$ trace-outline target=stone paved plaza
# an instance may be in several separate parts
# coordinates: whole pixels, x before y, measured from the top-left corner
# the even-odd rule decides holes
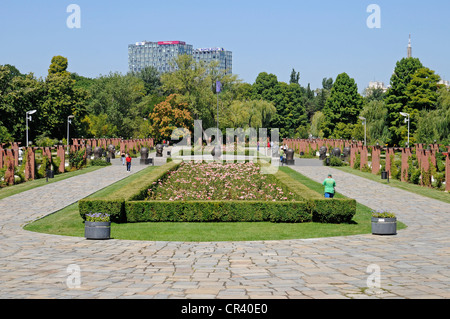
[[[339,192],[371,208],[385,208],[394,211],[408,227],[394,236],[363,235],[317,239],[249,242],[222,242],[200,243],[127,241],[123,240],[91,241],[85,239],[33,233],[22,229],[23,225],[60,209],[129,175],[123,166],[119,164],[51,184],[0,200],[0,299],[51,298],[153,298],[161,299],[190,298],[210,299],[285,298],[339,299],[344,298],[450,298],[450,205],[396,189],[327,167],[315,166],[294,166],[295,170],[321,183],[328,173],[332,171]],[[367,285],[374,269],[379,269],[381,289],[371,288]],[[73,287],[69,281],[73,265],[79,266],[81,283]],[[132,174],[143,168],[134,164]]]

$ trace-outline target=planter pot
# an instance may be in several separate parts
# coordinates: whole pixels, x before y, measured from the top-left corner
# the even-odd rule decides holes
[[[85,224],[85,237],[86,239],[90,239],[101,240],[110,239],[110,230],[111,222],[90,222],[86,221]]]
[[[397,219],[395,218],[372,218],[372,234],[377,235],[396,235],[397,233]]]

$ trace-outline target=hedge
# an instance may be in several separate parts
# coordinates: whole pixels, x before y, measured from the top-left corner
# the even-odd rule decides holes
[[[110,214],[111,221],[118,223],[126,222],[127,219],[125,211],[125,202],[133,200],[139,200],[144,199],[150,186],[151,186],[153,182],[164,178],[168,172],[176,169],[180,163],[170,162],[153,170],[146,174],[127,184],[127,186],[116,191],[104,198],[98,199],[94,199],[86,198],[79,201],[79,212],[81,217],[85,220],[85,216],[87,213],[94,212],[106,213]]]
[[[310,189],[303,184],[295,180],[287,174],[279,170],[274,176],[277,178],[279,182],[285,184],[292,191],[303,198],[307,201],[312,215],[312,221],[323,223],[349,223],[356,213],[356,200],[352,199],[325,199],[322,194],[320,194]]]
[[[347,223],[351,221],[356,212],[356,201],[352,199],[326,199],[320,194],[310,189],[303,184],[295,180],[286,173],[279,171],[271,177],[298,196],[298,201],[275,202],[253,201],[151,201],[145,200],[148,190],[152,186],[154,181],[163,180],[168,172],[178,168],[179,163],[170,162],[138,178],[105,198],[99,199],[84,199],[79,202],[79,210],[83,220],[88,212],[109,212],[112,221],[117,223],[132,222],[251,222],[264,221],[292,223],[310,222],[333,223]]]
[[[125,203],[125,209],[127,216],[127,222],[257,222],[264,221],[294,223],[313,221],[307,202],[275,202],[253,201],[131,201]]]

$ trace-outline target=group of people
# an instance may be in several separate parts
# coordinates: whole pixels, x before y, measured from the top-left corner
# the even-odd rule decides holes
[[[130,172],[131,170],[131,163],[132,159],[129,153],[122,152],[121,155],[123,167],[124,166],[126,165],[127,171]]]

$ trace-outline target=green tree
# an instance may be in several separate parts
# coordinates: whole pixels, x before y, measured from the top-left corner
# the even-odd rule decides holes
[[[144,86],[147,93],[148,94],[154,94],[158,93],[160,89],[162,84],[161,82],[161,78],[160,74],[155,67],[151,66],[149,66],[144,68],[139,72],[133,72],[130,74],[139,78],[144,82]]]
[[[271,102],[269,102],[262,100],[240,101],[237,100],[232,102],[230,106],[227,110],[223,125],[223,128],[241,128],[245,129],[250,128],[254,128],[257,130],[260,128],[264,128],[268,126],[272,118],[276,113],[276,109]]]
[[[309,131],[312,136],[318,138],[323,138],[324,136],[323,127],[324,121],[325,123],[325,118],[324,114],[320,111],[317,111],[313,116],[311,120],[310,130]]]
[[[386,122],[387,118],[388,111],[385,105],[384,101],[372,100],[364,106],[364,108],[361,113],[362,117],[366,118],[367,136],[367,141],[368,145],[375,145],[377,142],[381,145],[385,145],[390,139],[390,133]]]
[[[23,76],[15,67],[6,65],[0,67],[0,118],[3,134],[3,138],[9,140],[19,141],[25,144],[25,133],[26,127],[25,122],[25,115],[27,111],[39,109],[42,103],[45,92],[44,82],[36,79],[32,73]],[[45,125],[39,118],[39,112],[33,116],[33,121],[29,123],[29,131],[30,139],[35,137],[38,129],[40,125]]]
[[[275,75],[262,72],[258,76],[253,86],[252,100],[261,100],[272,102],[276,109],[276,113],[272,118],[269,128],[279,128],[280,138],[294,137],[298,128],[307,125],[308,121],[307,115],[303,103],[303,99],[302,88],[296,84],[287,84],[283,82],[279,82]]]
[[[293,84],[299,84],[300,76],[300,72],[296,72],[293,68],[290,76],[290,82],[288,83]]]
[[[68,75],[67,69],[68,65],[68,59],[62,56],[54,56],[51,61],[51,63],[48,70],[48,75],[56,74],[61,75]]]
[[[417,124],[417,129],[414,135],[415,139],[418,143],[425,143],[430,144],[436,141],[444,145],[450,145],[450,90],[444,86],[437,91],[438,95],[436,105],[436,109],[431,111],[425,110],[420,111],[419,116],[420,114]]]
[[[411,80],[415,72],[423,66],[419,59],[415,58],[404,58],[397,62],[395,69],[390,81],[391,86],[387,91],[385,100],[388,111],[388,116],[387,121],[391,135],[391,139],[388,143],[391,145],[399,145],[401,140],[402,132],[408,131],[403,123],[404,118],[400,114],[400,112],[406,112],[405,109],[410,99],[407,94],[407,87]]]
[[[45,81],[45,93],[43,97],[43,101],[38,110],[38,117],[41,125],[37,131],[42,135],[47,135],[52,138],[62,139],[67,133],[67,119],[69,115],[74,115],[72,125],[76,130],[86,113],[86,101],[88,97],[88,92],[81,88],[75,86],[76,81],[71,78],[70,74],[67,70],[68,63],[66,58],[59,56],[53,57],[49,69],[49,73]]]
[[[113,127],[117,128],[116,134],[108,137],[120,136],[126,138],[132,138],[134,133],[139,130],[142,121],[148,114],[144,113],[147,105],[143,103],[146,92],[143,81],[137,77],[128,74],[124,75],[117,73],[111,73],[107,76],[102,76],[96,79],[94,83],[90,88],[90,92],[91,98],[88,105],[88,111],[89,115],[98,115],[106,114],[108,123]],[[109,130],[110,134],[115,130]],[[144,100],[147,102],[150,100]]]
[[[323,129],[325,137],[344,138],[351,138],[353,128],[352,126],[358,122],[358,117],[363,107],[363,97],[358,93],[358,89],[354,79],[350,78],[346,73],[343,73],[338,75],[334,84],[331,90],[330,95],[323,110],[325,118],[324,128]]]

